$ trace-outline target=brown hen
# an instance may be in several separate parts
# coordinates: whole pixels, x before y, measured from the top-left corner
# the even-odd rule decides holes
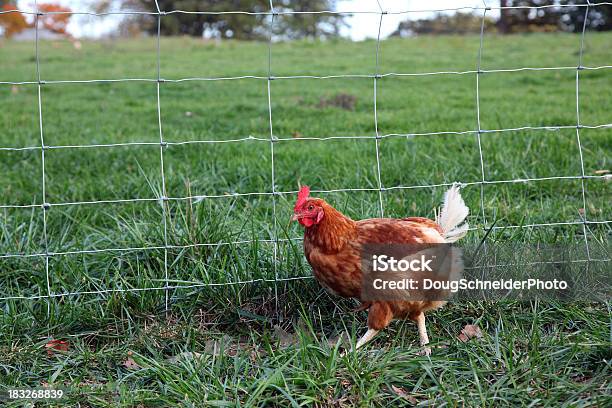
[[[304,242],[304,252],[318,282],[329,291],[340,296],[358,299],[361,303],[359,310],[368,310],[368,331],[357,341],[356,348],[361,347],[389,324],[393,319],[408,318],[417,323],[421,345],[426,346],[429,342],[425,324],[425,312],[441,307],[447,302],[443,300],[399,300],[371,301],[364,298],[362,291],[362,250],[366,244],[438,244],[455,242],[468,232],[468,224],[464,223],[469,211],[460,195],[458,185],[454,185],[446,192],[443,205],[435,221],[426,218],[414,217],[398,219],[378,218],[355,221],[344,215],[320,198],[309,197],[309,188],[305,185],[299,192],[292,219],[297,221],[305,227]],[[425,346],[424,353],[429,355],[430,349]]]

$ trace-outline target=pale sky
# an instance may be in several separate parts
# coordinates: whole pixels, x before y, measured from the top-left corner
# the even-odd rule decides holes
[[[400,14],[386,14],[383,18],[381,29],[381,39],[386,37],[395,30],[400,22],[406,19],[417,19],[430,16],[434,13],[426,10],[466,7],[482,7],[485,2],[489,5],[496,6],[500,3],[496,0],[378,0],[384,10],[390,13],[409,10],[419,10],[419,12]],[[110,34],[115,30],[122,16],[114,16],[98,17],[92,16],[79,16],[72,19],[68,30],[76,37],[97,37]],[[380,18],[379,14],[356,14],[346,20],[350,27],[343,30],[342,34],[356,40],[360,40],[377,37]],[[377,0],[338,0],[338,10],[346,12],[372,11],[376,12],[380,10]],[[74,11],[91,11],[90,6],[95,0],[54,0],[53,2],[68,6]],[[33,10],[34,0],[19,0],[18,5],[23,10]]]
[[[381,29],[381,38],[384,38],[393,32],[401,21],[409,19],[418,19],[432,16],[435,12],[429,12],[426,10],[435,10],[464,7],[484,7],[484,0],[379,0],[382,8],[390,13],[411,10],[424,10],[419,12],[400,14],[386,14],[383,18]],[[351,26],[345,34],[355,40],[362,40],[366,38],[376,38],[378,34],[378,28],[380,20],[380,15],[362,14],[356,14],[347,21]],[[379,11],[380,9],[376,0],[346,0],[338,2],[338,11]],[[499,4],[498,0],[486,0],[486,4],[498,6]]]

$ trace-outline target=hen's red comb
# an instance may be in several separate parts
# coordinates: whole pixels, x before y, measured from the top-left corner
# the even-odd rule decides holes
[[[308,186],[304,185],[304,187],[303,185],[298,193],[298,197],[296,203],[294,207],[294,210],[296,210],[302,206],[309,196],[310,192],[310,188]]]

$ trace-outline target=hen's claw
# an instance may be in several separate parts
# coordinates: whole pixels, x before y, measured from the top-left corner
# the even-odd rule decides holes
[[[422,356],[430,356],[431,354],[431,349],[430,347],[426,347],[424,348],[418,352],[417,351],[417,355]]]
[[[368,329],[366,333],[359,339],[354,349],[354,350],[358,349],[364,345],[374,337],[378,332],[378,330],[372,329]]]

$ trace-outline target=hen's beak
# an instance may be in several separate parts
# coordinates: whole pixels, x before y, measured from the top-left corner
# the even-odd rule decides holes
[[[291,218],[290,221],[297,221],[300,217],[300,215],[295,213],[294,213]]]

